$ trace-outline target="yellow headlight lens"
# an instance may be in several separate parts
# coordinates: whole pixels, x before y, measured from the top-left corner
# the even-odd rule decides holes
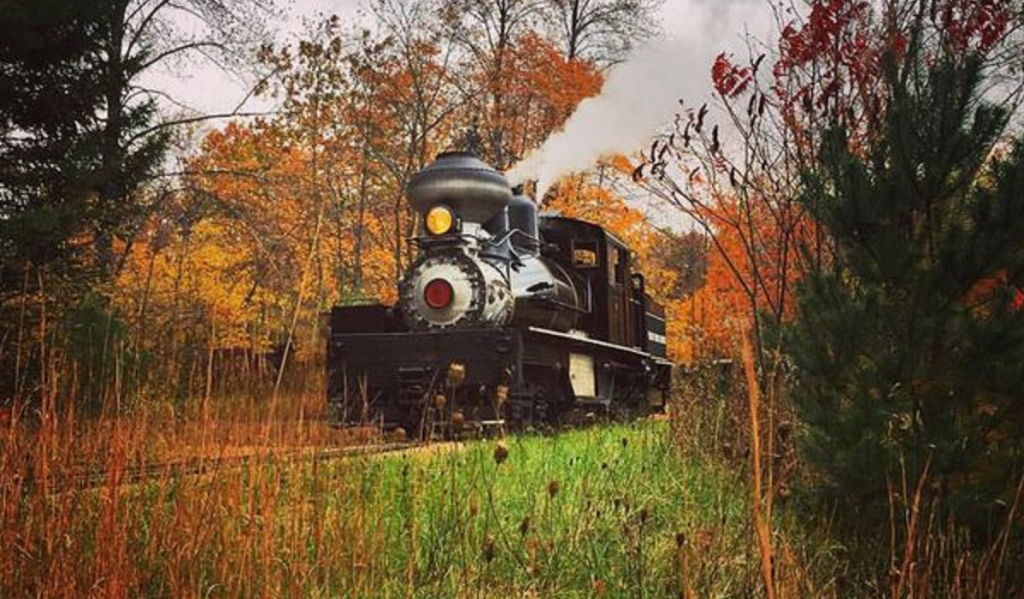
[[[452,230],[454,223],[454,214],[448,207],[439,205],[434,207],[429,210],[426,216],[426,229],[433,235],[444,235]]]

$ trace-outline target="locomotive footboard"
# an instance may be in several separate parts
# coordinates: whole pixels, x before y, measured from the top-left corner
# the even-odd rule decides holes
[[[342,424],[374,424],[389,429],[401,427],[411,432],[421,427],[428,413],[461,414],[467,421],[486,422],[498,419],[494,400],[499,387],[510,385],[522,354],[522,342],[519,333],[512,329],[426,332],[378,333],[353,333],[332,335],[327,356],[331,363],[328,391],[337,421]]]

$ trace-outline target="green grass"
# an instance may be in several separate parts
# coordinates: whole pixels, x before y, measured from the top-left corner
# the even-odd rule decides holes
[[[0,596],[295,597],[685,597],[687,588],[700,598],[763,596],[756,546],[750,524],[749,495],[741,474],[708,457],[696,458],[679,449],[664,422],[588,428],[552,436],[519,436],[500,441],[508,456],[500,465],[495,458],[496,440],[329,462],[282,460],[273,455],[210,475],[166,478],[141,485],[116,486],[53,496],[27,495],[20,507],[10,503],[7,536],[18,550],[0,555]],[[829,544],[792,538],[777,528],[780,573],[788,569],[799,585],[789,596],[817,596],[837,570]],[[793,568],[789,564],[812,564],[813,573]],[[826,580],[825,585],[799,586],[813,580]]]
[[[499,465],[495,459],[496,442],[473,443],[460,450],[426,454],[413,453],[341,466],[340,476],[359,475],[359,487],[354,494],[350,485],[326,493],[322,500],[338,507],[331,517],[374,520],[381,551],[371,557],[375,585],[380,596],[404,596],[408,590],[421,597],[498,596],[590,597],[599,593],[611,597],[678,597],[682,589],[680,558],[686,552],[704,565],[710,552],[723,555],[717,566],[730,571],[729,581],[694,580],[690,583],[724,596],[749,591],[755,566],[749,551],[747,495],[738,477],[716,468],[687,461],[670,442],[666,426],[647,423],[582,430],[550,437],[526,436],[503,441],[509,456]],[[693,568],[695,579],[699,571],[707,579],[714,572]],[[749,574],[734,577],[736,568]],[[328,595],[344,588],[328,588]]]

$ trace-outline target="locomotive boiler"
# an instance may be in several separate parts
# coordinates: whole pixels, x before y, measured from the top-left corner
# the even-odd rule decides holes
[[[562,422],[594,415],[626,415],[642,413],[663,403],[671,381],[671,364],[665,357],[665,311],[645,293],[643,275],[633,270],[630,250],[613,235],[595,224],[553,215],[539,215],[536,204],[508,183],[504,176],[468,152],[447,152],[409,180],[406,199],[419,217],[418,258],[409,266],[399,284],[397,305],[338,306],[331,311],[328,347],[328,401],[341,424],[374,424],[420,436],[435,432],[500,425],[519,426]]]

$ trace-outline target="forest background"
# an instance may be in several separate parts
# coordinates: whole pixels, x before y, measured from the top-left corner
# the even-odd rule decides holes
[[[504,169],[559,128],[580,101],[601,91],[604,70],[625,58],[630,48],[656,32],[656,2],[371,2],[366,25],[325,17],[308,21],[300,43],[277,46],[264,26],[277,7],[257,2],[236,5],[115,2],[110,9],[41,6],[10,11],[11,29],[27,32],[10,40],[7,59],[25,67],[9,84],[3,234],[2,352],[5,402],[21,404],[48,386],[45,364],[60,353],[62,380],[93,413],[111,406],[125,407],[148,398],[172,399],[179,406],[246,380],[313,368],[324,352],[322,314],[333,305],[374,300],[393,302],[398,279],[413,255],[414,218],[403,200],[404,181],[444,149],[470,145],[487,160]],[[707,241],[702,235],[659,229],[627,202],[630,164],[624,156],[566,180],[544,207],[608,224],[632,245],[656,295],[673,313],[672,352],[680,357],[693,351],[684,340],[686,299],[702,285]],[[280,107],[267,116],[240,116],[221,127],[207,115],[162,111],[164,93],[146,87],[147,71],[200,58],[231,68],[257,65],[261,77],[250,93]],[[54,25],[61,41],[34,37],[47,24]],[[41,80],[67,93],[45,99]],[[28,108],[41,101],[49,104],[45,115]]]

